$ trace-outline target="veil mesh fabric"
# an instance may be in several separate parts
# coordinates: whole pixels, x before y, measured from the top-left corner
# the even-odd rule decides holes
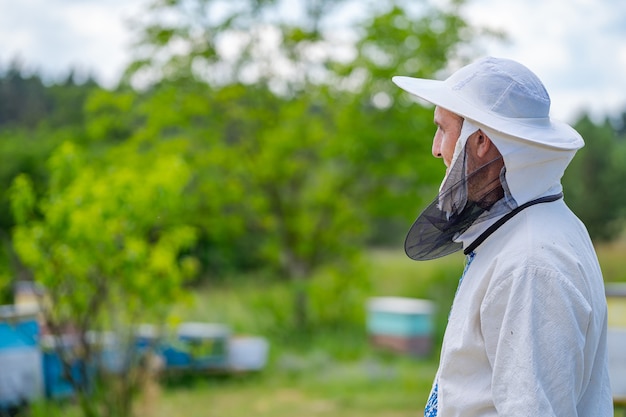
[[[451,167],[449,172],[444,180],[440,191],[436,199],[426,207],[414,222],[407,235],[405,242],[405,253],[413,260],[428,260],[442,257],[462,249],[462,244],[454,241],[471,226],[478,223],[504,215],[516,207],[516,203],[506,189],[506,183],[504,179],[504,166],[499,176],[491,181],[485,181],[485,176],[492,164],[500,163],[502,157],[497,158],[467,174],[467,153],[463,148]]]

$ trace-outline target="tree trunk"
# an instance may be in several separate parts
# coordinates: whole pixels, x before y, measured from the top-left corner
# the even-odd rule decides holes
[[[308,298],[308,294],[306,286],[308,277],[311,269],[290,250],[284,251],[285,267],[289,277],[293,284],[294,290],[294,312],[294,324],[297,329],[302,330],[306,329],[309,325]]]

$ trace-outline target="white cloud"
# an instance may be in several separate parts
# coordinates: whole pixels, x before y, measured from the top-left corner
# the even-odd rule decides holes
[[[590,111],[597,116],[626,110],[626,59],[620,56],[620,51],[624,50],[626,42],[626,3],[615,0],[555,0],[551,1],[529,0],[522,2],[501,2],[497,0],[477,0],[468,4],[467,16],[472,22],[508,32],[511,41],[509,45],[489,44],[486,48],[486,54],[503,56],[517,60],[530,68],[542,79],[552,98],[552,112],[555,117],[572,122],[582,110]]]
[[[0,63],[5,64],[18,56],[30,68],[43,69],[49,76],[58,77],[65,75],[72,68],[93,73],[99,81],[106,85],[112,86],[116,83],[122,70],[129,60],[130,33],[124,20],[140,9],[141,1],[103,0],[70,1],[66,0],[22,0],[18,1],[0,0]]]

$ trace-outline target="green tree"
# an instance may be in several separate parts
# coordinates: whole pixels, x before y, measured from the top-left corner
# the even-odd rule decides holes
[[[626,138],[607,118],[600,124],[594,123],[588,116],[584,116],[574,126],[585,140],[585,147],[578,152],[564,176],[563,182],[566,198],[573,210],[586,225],[592,238],[597,241],[610,241],[623,232],[626,213],[626,196],[623,191],[626,177]]]
[[[0,188],[0,240],[2,244],[0,251],[0,290],[5,284],[7,293],[11,292],[11,284],[15,278],[24,278],[29,274],[21,265],[12,248],[11,231],[14,225],[14,220],[11,213],[8,189],[13,180],[20,174],[27,174],[32,179],[34,187],[40,191],[43,190],[47,175],[45,167],[45,162],[54,148],[64,136],[60,131],[57,135],[51,135],[49,129],[36,129],[32,131],[23,129],[1,129],[0,134],[0,182],[6,186]],[[6,298],[5,303],[11,302],[10,296]]]
[[[11,191],[11,201],[17,225],[13,233],[14,250],[31,270],[35,280],[45,288],[46,293],[40,304],[46,328],[58,338],[65,334],[75,337],[75,346],[71,353],[58,344],[57,351],[65,366],[65,374],[74,385],[84,416],[128,416],[137,387],[136,363],[130,361],[123,376],[114,379],[115,383],[95,387],[87,384],[90,366],[97,364],[98,346],[89,340],[90,332],[116,331],[123,343],[119,348],[123,351],[132,341],[122,337],[132,334],[132,325],[143,319],[163,319],[172,300],[181,290],[181,283],[196,272],[195,260],[181,256],[195,241],[197,231],[184,223],[184,193],[192,177],[192,171],[186,162],[176,154],[140,151],[129,145],[120,145],[100,158],[89,158],[74,144],[66,141],[52,156],[49,163],[50,186],[40,198],[35,192],[30,179],[24,175],[17,176]],[[82,365],[80,379],[70,372],[70,366],[77,357]]]
[[[30,177],[37,192],[41,192],[46,186],[48,175],[46,168],[46,161],[57,146],[66,140],[82,143],[85,139],[84,128],[85,114],[83,109],[86,98],[92,91],[102,91],[93,80],[87,78],[83,81],[78,80],[74,71],[63,82],[47,84],[37,72],[30,72],[16,60],[4,71],[0,70],[0,183],[5,184],[0,190],[0,240],[2,244],[0,251],[0,294],[5,294],[0,301],[11,302],[11,284],[14,280],[28,278],[28,272],[19,261],[12,248],[11,233],[14,223],[11,213],[8,195],[8,187],[19,174],[26,174]]]
[[[377,5],[366,19],[345,28],[358,40],[338,41],[331,18],[343,2],[305,1],[305,15],[299,23],[281,18],[279,1],[249,1],[236,8],[221,8],[224,3],[216,0],[171,1],[157,0],[142,18],[140,56],[127,72],[127,82],[150,85],[150,112],[163,116],[153,117],[145,113],[148,136],[160,141],[164,134],[187,138],[198,175],[196,207],[202,207],[204,231],[208,240],[233,249],[274,268],[293,281],[296,289],[295,316],[299,327],[307,325],[307,280],[322,266],[350,262],[372,235],[371,224],[383,224],[383,219],[410,219],[423,203],[422,190],[432,190],[443,170],[428,156],[432,132],[432,112],[415,105],[390,82],[391,74],[428,75],[443,69],[451,56],[458,56],[459,46],[470,41],[475,34],[460,17],[461,1],[444,11],[426,3],[416,12],[409,12],[405,2],[387,2]],[[198,100],[192,88],[205,92],[205,105],[187,105]],[[168,96],[167,104],[157,96]]]
[[[31,128],[36,126],[40,120],[44,118],[50,111],[52,104],[50,98],[46,93],[46,88],[38,74],[26,75],[24,69],[19,61],[14,61],[0,78],[0,126],[12,125],[14,126],[19,125]]]
[[[80,126],[83,121],[82,107],[86,98],[92,91],[100,88],[91,77],[85,77],[84,81],[79,80],[76,72],[72,70],[64,81],[58,83],[46,84],[40,75],[36,72],[28,71],[20,61],[13,61],[5,71],[0,68],[0,129],[17,128],[32,130],[39,127],[42,123],[53,127]]]

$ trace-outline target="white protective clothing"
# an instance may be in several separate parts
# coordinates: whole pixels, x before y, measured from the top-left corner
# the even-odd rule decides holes
[[[438,374],[438,417],[516,416],[613,417],[612,401],[607,369],[607,353],[606,338],[607,320],[606,305],[601,274],[593,248],[584,227],[563,202],[559,201],[531,206],[515,216],[484,241],[477,249],[455,297],[443,343]]]
[[[607,365],[607,310],[602,275],[592,243],[584,226],[562,200],[530,206],[506,222],[477,247],[455,297],[443,343],[437,381],[438,382],[438,417],[507,416],[613,417],[613,408]],[[487,129],[486,133],[503,154],[506,170],[506,183],[512,196],[519,204],[561,191],[560,178],[573,153],[519,143]],[[457,239],[467,248],[496,218],[475,224]]]

